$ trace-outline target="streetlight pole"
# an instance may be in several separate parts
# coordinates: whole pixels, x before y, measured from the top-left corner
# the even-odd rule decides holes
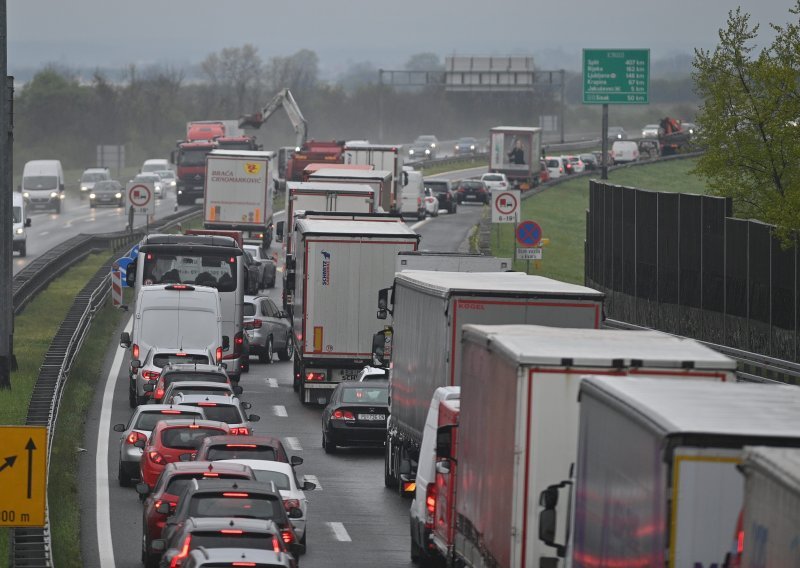
[[[16,368],[16,362],[13,351],[13,335],[14,319],[12,299],[13,234],[12,199],[13,184],[12,169],[12,133],[10,117],[11,103],[13,95],[13,84],[7,79],[7,0],[0,0],[0,307],[0,352],[0,389],[11,389],[10,372]]]

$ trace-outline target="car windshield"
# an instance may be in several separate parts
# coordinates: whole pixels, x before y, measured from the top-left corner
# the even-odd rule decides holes
[[[140,174],[134,177],[134,181],[147,182],[155,182],[160,181],[161,178],[156,174]]]
[[[58,176],[29,176],[24,178],[22,184],[24,189],[37,190],[53,190],[58,189]]]
[[[429,143],[436,142],[436,139],[437,140],[435,136],[431,136],[425,135],[427,136],[421,136],[417,138],[416,142],[421,143]]]
[[[152,431],[157,423],[162,420],[167,420],[179,418],[192,417],[202,418],[201,415],[195,412],[172,410],[165,412],[159,410],[148,412],[144,411],[140,413],[134,426],[133,429],[147,431]]]
[[[13,223],[21,223],[22,221],[22,208],[18,206],[15,206],[12,208],[13,212]]]
[[[161,178],[173,179],[175,176],[173,171],[169,170],[160,170],[156,172]]]
[[[218,530],[214,531],[193,532],[191,539],[190,550],[195,550],[203,547],[207,549],[228,548],[246,549],[267,550],[273,550],[272,538],[262,533],[254,533]],[[242,563],[243,566],[255,566],[256,564]],[[224,566],[230,566],[227,562]],[[207,564],[203,564],[206,566],[214,566]],[[233,566],[239,565],[234,562]],[[260,567],[264,564],[258,564]]]
[[[204,255],[196,254],[161,254],[155,251],[145,256],[144,267],[144,281],[145,285],[175,283],[194,284],[215,287],[221,292],[232,292],[237,288],[236,256],[229,257],[218,254],[208,254]]]
[[[482,179],[484,180],[482,181],[501,181],[503,180],[502,176],[498,175],[488,174],[490,175],[484,175]]]
[[[366,386],[357,388],[349,387],[344,389],[342,395],[341,399],[343,403],[363,403],[388,404],[388,386]]]
[[[209,448],[206,458],[207,461],[234,459],[246,459],[276,461],[276,454],[274,448],[266,446],[242,443],[244,444],[226,444]]]
[[[142,172],[154,172],[159,170],[163,168],[163,162],[161,163],[152,163],[143,165],[142,170]]]
[[[91,172],[85,173],[81,176],[80,182],[95,182],[104,180],[108,179],[108,175],[106,173],[96,172]]]
[[[164,386],[165,388],[175,382],[180,381],[203,381],[221,383],[227,383],[228,381],[227,377],[223,375],[215,373],[182,372],[170,372],[164,378]]]
[[[243,315],[246,317],[251,317],[255,315],[256,311],[255,304],[251,303],[244,303],[243,308]]]
[[[205,476],[205,471],[201,472],[176,475],[170,478],[170,479],[165,492],[172,495],[180,496],[183,491],[190,483],[194,479],[203,479]],[[248,479],[242,476],[222,473],[217,473],[214,477],[214,479]]]
[[[194,363],[201,364],[209,364],[208,357],[200,354],[188,354],[178,355],[174,353],[160,353],[153,356],[153,365],[157,367],[162,368],[168,364],[177,364],[186,363],[190,364]],[[157,318],[152,318],[154,324],[158,324]],[[143,330],[146,328],[143,324]],[[151,337],[151,335],[147,335],[146,337]]]
[[[204,166],[206,155],[210,152],[211,148],[198,148],[196,149],[181,149],[179,157],[179,164],[182,166]]]
[[[461,186],[468,189],[480,189],[484,187],[484,186],[482,182],[471,182],[467,181],[469,182],[463,182],[462,181]]]
[[[104,180],[96,183],[94,187],[94,191],[115,191],[119,189],[113,181],[109,180]]]
[[[229,424],[239,424],[243,422],[243,419],[237,407],[232,405],[224,405],[218,404],[214,406],[202,406],[207,419],[219,421]]]
[[[266,483],[274,481],[276,489],[281,490],[291,490],[291,486],[289,478],[286,474],[277,471],[261,470],[255,469],[254,472],[257,481]]]
[[[197,494],[193,496],[188,508],[188,517],[243,517],[270,520],[282,520],[281,509],[283,505],[279,499],[266,495],[254,494],[246,492],[233,491],[227,493],[227,497],[221,493],[217,494]]]
[[[461,138],[463,139],[459,139],[458,143],[461,144],[471,144],[475,143],[475,139],[473,138]]]
[[[590,154],[582,154],[584,155],[580,155],[580,159],[583,161],[595,161],[595,156]]]
[[[560,165],[558,160],[556,159],[548,159],[547,162],[547,166],[549,167],[556,168]]]
[[[200,395],[204,394],[209,395],[232,396],[232,391],[227,385],[221,384],[217,387],[210,385],[187,385],[186,383],[174,386],[172,390],[167,393],[165,388],[165,399],[183,394],[192,395]]]
[[[175,449],[194,449],[198,448],[203,439],[209,436],[222,435],[226,435],[225,431],[216,428],[194,427],[187,426],[178,428],[168,428],[162,431],[161,442],[164,447]]]

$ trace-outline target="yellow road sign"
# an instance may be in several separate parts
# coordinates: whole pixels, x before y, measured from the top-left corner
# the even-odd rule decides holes
[[[46,489],[47,481],[47,428],[42,426],[0,426],[0,527],[43,527],[45,523]]]

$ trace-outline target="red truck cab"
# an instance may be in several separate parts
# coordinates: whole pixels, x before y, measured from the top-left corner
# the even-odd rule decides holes
[[[192,122],[187,127],[187,140],[192,141],[198,141],[202,140],[209,141],[225,135],[225,125],[221,122]]]
[[[301,148],[293,153],[287,164],[285,177],[286,181],[303,181],[303,171],[308,164],[315,163],[340,164],[343,163],[344,142],[338,141],[319,141],[311,140],[304,143]]]
[[[215,139],[219,149],[230,150],[241,150],[254,151],[262,149],[260,145],[256,142],[256,138],[251,136],[222,136]]]
[[[177,187],[178,194],[177,199],[179,205],[186,204],[190,205],[194,203],[195,199],[203,197],[205,176],[206,155],[218,146],[215,140],[198,140],[196,141],[179,141],[177,148],[173,153],[173,161],[176,165]]]
[[[439,420],[437,432],[436,455],[436,470],[435,483],[428,485],[426,500],[426,507],[430,515],[431,541],[441,557],[446,558],[452,557],[455,527],[455,495],[457,483],[457,465],[456,456],[458,436],[458,426],[460,410],[460,399],[441,401],[439,408]]]

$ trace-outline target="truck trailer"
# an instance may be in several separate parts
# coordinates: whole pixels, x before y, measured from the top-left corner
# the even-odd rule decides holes
[[[385,451],[385,483],[387,487],[398,488],[401,494],[413,493],[416,467],[423,430],[430,401],[437,387],[460,385],[461,369],[461,352],[460,329],[463,324],[539,324],[562,327],[599,328],[602,318],[603,294],[593,289],[517,272],[446,272],[409,270],[398,273],[395,277],[393,291],[393,320],[391,332],[392,370],[390,381],[391,400]],[[377,333],[373,343],[380,343],[378,336],[386,331]]]
[[[294,367],[294,385],[303,403],[326,403],[339,381],[355,379],[360,369],[371,361],[373,333],[380,323],[374,308],[374,299],[379,290],[390,285],[395,273],[396,256],[398,252],[416,250],[420,238],[396,217],[359,215],[357,221],[342,217],[331,219],[300,218],[295,221],[293,271],[287,281],[288,291],[292,293],[292,319],[295,344]]]
[[[491,129],[489,134],[490,152],[489,172],[505,174],[510,183],[524,190],[533,187],[538,184],[539,178],[542,141],[542,129],[538,127],[525,127],[499,126]]]
[[[313,172],[309,176],[309,182],[315,182],[370,185],[376,193],[376,209],[385,212],[393,212],[393,193],[394,175],[391,171],[381,170],[343,169],[323,168]]]
[[[392,173],[391,189],[390,194],[391,202],[383,205],[386,212],[396,212],[399,208],[401,196],[401,188],[406,185],[407,180],[403,173],[404,159],[400,145],[380,145],[357,142],[345,143],[343,155],[343,164],[362,164],[374,166],[376,170],[388,171]]]
[[[556,543],[558,552],[566,551],[573,567],[582,568],[601,566],[661,566],[672,568],[721,566],[735,549],[735,536],[744,497],[745,481],[739,470],[745,445],[800,448],[800,390],[795,386],[626,378],[589,377],[580,384],[580,428],[569,542]],[[540,533],[549,538],[555,533],[555,507],[560,499],[558,487],[552,486],[538,497],[544,506],[540,519]]]
[[[539,540],[538,496],[550,486],[568,477],[577,457],[579,415],[578,394],[581,377],[591,374],[616,378],[645,375],[690,381],[736,382],[736,362],[693,340],[680,338],[655,331],[564,329],[530,325],[464,325],[462,338],[461,409],[457,450],[451,455],[436,456],[448,464],[449,473],[437,476],[437,483],[443,485],[441,492],[434,491],[434,500],[440,496],[443,511],[435,514],[444,521],[438,523],[431,541],[436,554],[467,566],[546,566],[555,560],[553,549]],[[565,519],[568,509],[564,499],[558,512]],[[424,494],[418,483],[415,503]],[[445,540],[450,533],[454,540]]]
[[[495,257],[473,253],[460,253],[429,251],[424,251],[405,252],[399,253],[397,257],[397,272],[408,270],[442,271],[453,272],[502,272],[511,270],[511,259]]]

